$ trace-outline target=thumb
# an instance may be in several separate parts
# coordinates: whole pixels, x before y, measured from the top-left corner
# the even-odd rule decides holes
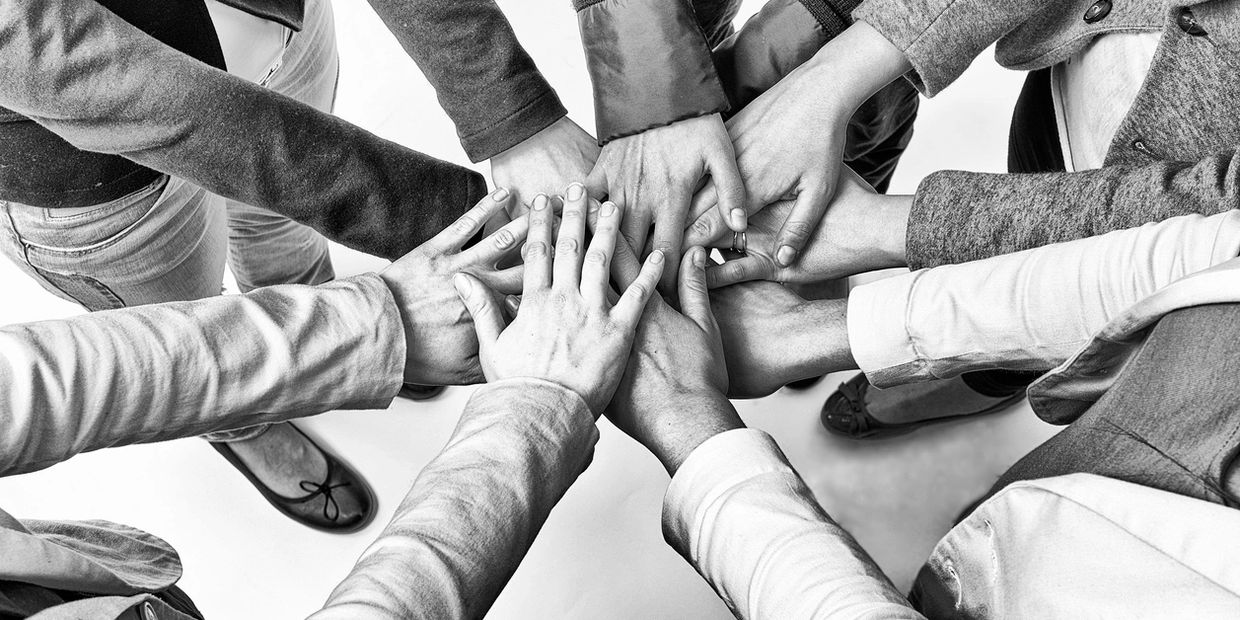
[[[458,272],[453,278],[453,282],[458,294],[472,317],[479,342],[480,349],[488,347],[498,339],[504,328],[504,322],[499,307],[495,302],[490,291],[481,281],[470,275]]]
[[[687,252],[680,266],[680,280],[679,291],[682,313],[691,319],[704,331],[708,333],[715,333],[716,327],[715,320],[710,308],[710,301],[705,272],[706,252],[702,247],[694,247]]]

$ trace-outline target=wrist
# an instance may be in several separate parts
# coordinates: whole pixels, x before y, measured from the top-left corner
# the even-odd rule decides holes
[[[557,139],[561,135],[569,129],[567,125],[573,123],[566,114],[546,127],[509,148],[495,155],[491,159],[492,165],[502,165],[533,153],[540,152],[548,149]]]
[[[803,352],[801,361],[794,367],[796,377],[790,378],[789,382],[800,379],[828,374],[857,367],[848,339],[847,318],[847,299],[805,301],[795,312],[798,322],[802,325],[799,350]]]
[[[745,427],[731,402],[724,395],[714,391],[704,393],[678,394],[670,398],[664,399],[651,419],[660,421],[662,427],[655,433],[648,447],[672,476],[698,446],[718,434],[732,430]]]
[[[906,253],[908,220],[913,201],[913,195],[896,195],[872,194],[868,207],[873,216],[873,225],[865,228],[872,235],[871,244],[876,253],[876,263],[874,269],[908,266]]]
[[[911,65],[904,53],[870,25],[862,21],[857,21],[837,37],[826,44],[803,66],[806,74],[810,76],[820,96],[832,102],[835,109],[847,119],[863,103],[881,89],[911,70]]]

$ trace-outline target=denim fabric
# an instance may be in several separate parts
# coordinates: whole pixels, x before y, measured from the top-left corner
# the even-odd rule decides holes
[[[101,205],[69,209],[53,209],[10,203],[2,204],[6,217],[0,223],[6,230],[2,251],[49,291],[94,311],[172,301],[187,301],[220,294],[225,256],[243,292],[275,284],[319,284],[335,277],[326,241],[318,232],[274,212],[217,196],[182,179],[163,177],[132,195]],[[308,3],[303,31],[290,36],[282,57],[264,74],[241,76],[328,113],[335,97],[338,62],[330,4],[321,0]],[[210,435],[214,442],[256,437],[263,427]]]
[[[1240,363],[1234,343],[1240,342],[1240,302],[1192,307],[1174,311],[1162,318],[1116,382],[1100,400],[1070,426],[1019,461],[996,484],[993,492],[1015,481],[1080,472],[1097,474],[1240,508],[1240,485],[1235,466],[1240,447]]]

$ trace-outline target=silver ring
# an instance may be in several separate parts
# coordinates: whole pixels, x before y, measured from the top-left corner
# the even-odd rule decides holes
[[[731,250],[736,253],[745,254],[747,247],[747,240],[745,231],[734,232],[733,240]]]

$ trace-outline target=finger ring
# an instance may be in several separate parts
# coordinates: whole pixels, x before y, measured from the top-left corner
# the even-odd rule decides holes
[[[744,254],[746,253],[747,244],[746,233],[742,231],[743,232],[734,232],[733,240],[731,248],[732,251],[737,253]]]

